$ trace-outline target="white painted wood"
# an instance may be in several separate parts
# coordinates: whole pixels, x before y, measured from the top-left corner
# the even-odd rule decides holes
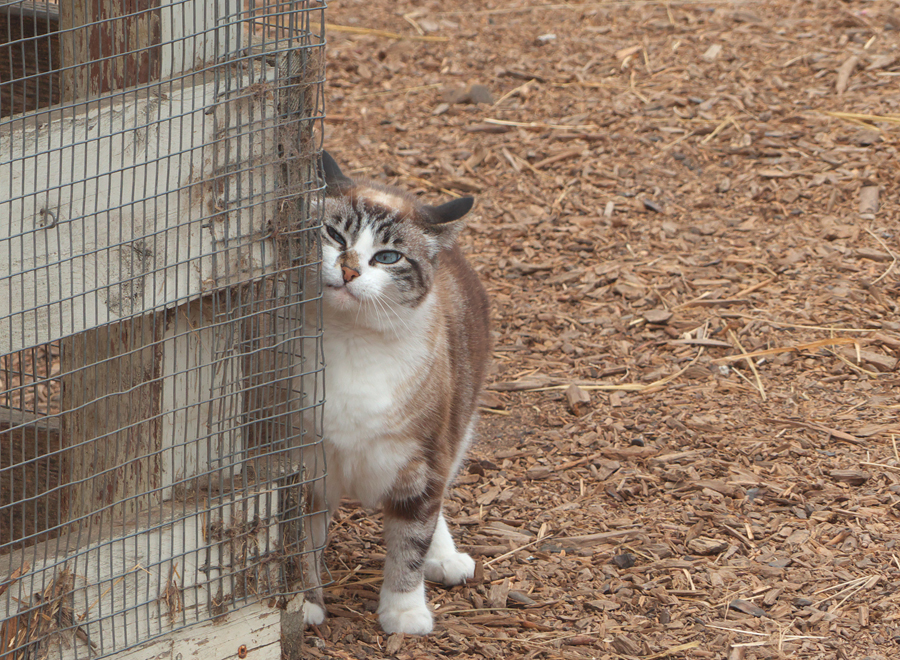
[[[201,69],[226,53],[236,51],[242,46],[238,41],[242,33],[240,21],[245,18],[241,13],[243,3],[239,0],[178,0],[161,3],[159,8],[161,35],[161,66],[160,77],[164,79],[194,69]]]
[[[273,81],[276,70],[261,57],[246,65],[243,76],[219,87],[220,97],[214,84],[167,90],[164,96],[130,95],[129,99],[39,125],[24,116],[0,130],[0,354],[9,353],[124,318],[181,304],[211,290],[273,271],[275,251],[266,239],[266,221],[275,217],[275,187],[279,179],[275,131],[276,113],[275,94],[265,81]]]
[[[268,607],[263,603],[256,603],[230,614],[221,621],[200,623],[189,628],[170,633],[159,639],[146,643],[135,649],[112,655],[111,660],[187,660],[199,658],[208,658],[216,660],[238,660],[240,646],[246,646],[246,660],[281,660],[281,641],[280,610]],[[79,656],[86,659],[86,655]]]
[[[195,509],[194,505],[169,504],[140,521],[142,527],[160,525],[153,529],[141,531],[132,526],[117,526],[107,538],[77,551],[57,548],[54,540],[0,558],[0,574],[3,580],[28,562],[29,570],[0,597],[0,622],[16,616],[37,592],[42,594],[64,567],[74,575],[74,589],[71,605],[74,616],[100,653],[112,653],[139,640],[153,640],[143,647],[112,657],[119,658],[157,658],[194,657],[199,643],[217,650],[213,656],[204,652],[203,657],[235,657],[239,646],[245,644],[262,658],[280,658],[280,612],[262,601],[226,615],[218,625],[210,621],[210,598],[226,599],[241,581],[222,576],[251,565],[249,573],[255,575],[258,555],[278,549],[277,491],[267,490],[248,494],[235,494],[236,499],[202,512],[185,515],[184,509]],[[71,634],[51,637],[50,656],[65,660],[88,657],[85,642]],[[167,604],[159,598],[165,591],[173,562],[184,608],[175,614],[175,626],[171,624]],[[235,555],[231,549],[232,525],[245,532],[258,519],[261,523],[256,533],[247,537],[249,552]],[[199,624],[183,632],[169,634],[173,627]],[[264,563],[277,576],[277,560]]]

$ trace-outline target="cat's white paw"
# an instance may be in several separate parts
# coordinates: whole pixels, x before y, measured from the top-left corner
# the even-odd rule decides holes
[[[311,602],[307,600],[303,602],[302,607],[303,619],[305,625],[319,625],[324,622],[326,615],[325,609],[320,605]]]
[[[424,584],[417,589],[408,593],[401,593],[382,591],[378,611],[379,621],[383,630],[387,633],[404,633],[414,635],[428,635],[433,629],[433,617],[425,599]]]
[[[423,566],[425,576],[428,580],[450,586],[461,584],[474,576],[475,568],[475,561],[467,554],[454,551],[443,557],[427,557]]]

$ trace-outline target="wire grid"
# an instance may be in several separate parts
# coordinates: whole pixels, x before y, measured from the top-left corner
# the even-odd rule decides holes
[[[318,217],[322,190],[316,171],[323,121],[324,4],[309,0],[140,0],[33,2],[0,2],[0,660],[107,657],[261,599],[280,605],[302,589],[301,553],[316,550],[306,542],[304,489],[324,475],[321,442],[322,381]]]

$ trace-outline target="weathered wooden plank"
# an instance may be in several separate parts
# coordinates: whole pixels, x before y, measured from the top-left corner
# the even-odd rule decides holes
[[[233,494],[234,498],[206,511],[185,514],[183,504],[159,506],[140,520],[141,530],[133,524],[111,526],[105,539],[77,549],[58,547],[55,540],[0,557],[0,581],[19,570],[21,575],[0,598],[0,621],[26,619],[30,605],[38,605],[32,594],[46,594],[53,585],[64,585],[55,594],[69,606],[82,631],[101,653],[114,653],[137,640],[154,640],[141,648],[154,650],[150,655],[135,649],[122,654],[122,658],[172,657],[192,657],[200,639],[223,652],[209,657],[233,657],[242,643],[251,648],[265,649],[260,657],[269,658],[280,635],[279,610],[269,609],[269,602],[252,603],[277,590],[280,566],[275,553],[279,543],[277,491],[267,490]],[[51,657],[88,658],[84,637],[76,637],[72,629],[50,637]],[[228,635],[218,634],[209,618],[223,616]],[[239,613],[229,611],[248,597],[250,604]],[[192,629],[169,635],[173,629],[196,624]],[[259,558],[265,555],[268,560],[259,565]]]
[[[255,603],[229,614],[221,620],[201,623],[186,629],[164,634],[165,636],[142,645],[138,648],[111,656],[110,660],[174,660],[200,657],[197,651],[202,649],[202,657],[218,660],[282,660],[281,641],[280,610],[268,607],[265,603]],[[63,653],[62,659],[74,658],[74,654]],[[79,659],[88,657],[83,653]]]
[[[71,485],[68,489],[68,518],[81,524],[109,525],[111,520],[133,517],[161,501],[158,417],[159,402],[160,350],[153,344],[163,332],[156,314],[91,330],[63,339],[61,346],[61,363],[65,376],[62,382],[63,437],[66,445],[64,473]],[[78,520],[91,514],[90,519]]]
[[[231,326],[222,327],[214,324],[216,302],[212,299],[202,299],[180,307],[168,314],[164,339],[160,346],[162,380],[161,384],[160,477],[162,499],[171,499],[173,484],[182,492],[191,492],[200,486],[207,487],[211,477],[218,482],[229,482],[242,472],[243,461],[240,413],[243,402],[243,389],[239,338],[234,336],[235,328]],[[204,476],[204,484],[193,484],[190,479],[198,475]]]
[[[200,69],[228,52],[238,52],[244,44],[237,42],[241,37],[242,8],[240,2],[224,3],[214,0],[116,0],[72,0],[60,4],[59,17],[62,57],[67,66],[63,76],[63,99],[68,102],[90,99],[117,90],[171,77],[193,69]]]
[[[24,120],[9,122],[0,133],[0,153],[12,156],[0,165],[0,355],[143,313],[173,306],[222,287],[273,271],[276,250],[268,240],[266,222],[277,216],[275,202],[279,170],[275,95],[267,82],[274,79],[276,70],[261,58],[229,85],[231,93],[218,98],[216,84],[172,90],[163,96],[133,94],[123,102],[114,102],[80,116],[67,116],[39,126]]]
[[[68,65],[63,77],[63,99],[68,102],[96,97],[114,90],[149,82],[159,77],[159,56],[160,28],[156,0],[71,0],[60,5],[60,22],[63,59]]]

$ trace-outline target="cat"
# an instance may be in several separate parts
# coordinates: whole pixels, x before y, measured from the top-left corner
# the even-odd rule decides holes
[[[316,549],[325,546],[328,526],[343,494],[358,500],[366,507],[382,507],[386,553],[378,610],[379,623],[385,632],[424,635],[433,630],[433,617],[426,598],[423,578],[450,586],[460,584],[474,576],[475,563],[469,555],[457,551],[442,511],[442,501],[473,437],[479,398],[490,356],[488,295],[455,241],[474,202],[472,197],[458,198],[438,206],[426,205],[399,189],[346,177],[328,152],[322,152],[321,170],[326,184],[322,238],[323,321],[326,390],[323,417],[323,439],[327,477],[314,481],[310,511],[328,511],[311,517],[310,539]],[[322,551],[307,552],[306,571],[314,586],[302,606],[305,624],[321,624],[326,616],[320,578]]]

